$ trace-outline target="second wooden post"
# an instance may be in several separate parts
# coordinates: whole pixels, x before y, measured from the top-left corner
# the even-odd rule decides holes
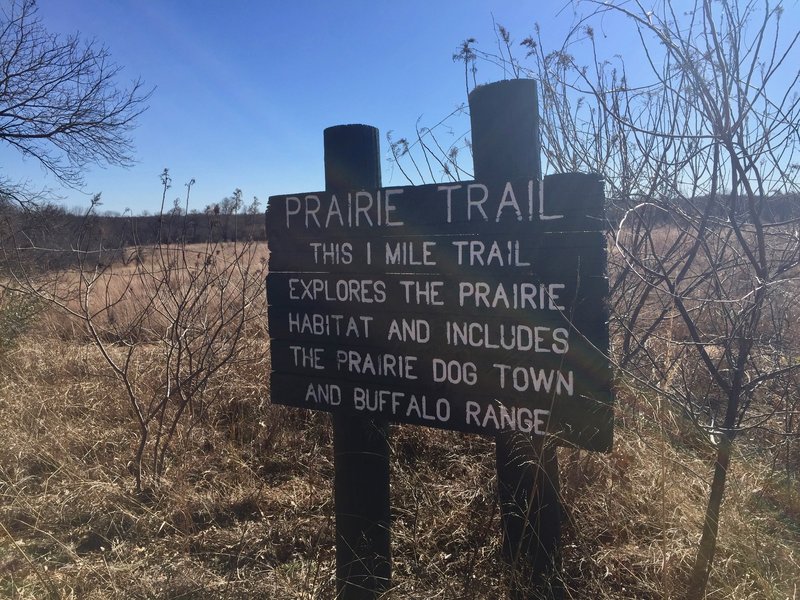
[[[516,598],[560,598],[562,593],[554,575],[561,536],[561,508],[559,498],[558,466],[555,446],[548,444],[545,438],[509,432],[496,436],[496,462],[499,500],[502,512],[503,546],[504,557],[512,564],[512,586]],[[517,178],[541,179],[538,103],[536,82],[532,80],[514,79],[477,87],[469,96],[475,179],[482,182],[499,183]]]

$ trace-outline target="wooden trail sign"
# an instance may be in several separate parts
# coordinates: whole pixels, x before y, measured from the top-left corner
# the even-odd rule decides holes
[[[455,183],[272,196],[267,209],[267,231],[271,254],[267,282],[272,360],[271,384],[274,403],[456,430],[492,434],[510,430],[533,435],[552,434],[564,443],[601,451],[610,450],[613,424],[610,368],[608,360],[606,252],[603,231],[603,184],[595,175],[567,174],[535,179]]]

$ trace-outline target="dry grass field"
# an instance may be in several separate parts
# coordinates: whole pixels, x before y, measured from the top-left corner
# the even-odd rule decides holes
[[[268,249],[259,244],[148,250],[132,261],[59,274],[36,282],[43,294],[55,292],[64,300],[61,308],[41,299],[29,304],[17,293],[0,297],[0,311],[19,326],[0,346],[0,597],[18,599],[329,599],[334,597],[334,537],[332,435],[328,416],[270,405],[269,354],[263,286]],[[565,510],[563,560],[567,599],[680,599],[700,535],[714,451],[673,408],[621,378],[618,387],[615,450],[607,456],[560,448],[561,488]],[[493,441],[482,437],[396,425],[391,432],[393,585],[386,597],[398,599],[504,599],[506,568],[502,561],[495,489]],[[737,442],[708,600],[797,600],[800,596],[800,492],[796,471],[783,468],[782,446],[744,437]],[[142,445],[142,414],[149,433]]]

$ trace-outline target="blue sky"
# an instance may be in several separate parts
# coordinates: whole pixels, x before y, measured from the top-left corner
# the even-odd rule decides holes
[[[102,0],[39,0],[39,13],[49,30],[65,34],[77,32],[107,45],[115,61],[124,67],[123,81],[139,76],[156,91],[134,134],[137,164],[131,168],[94,168],[86,174],[84,190],[63,189],[33,161],[22,161],[12,149],[0,148],[1,173],[15,180],[25,179],[35,186],[48,185],[61,196],[64,206],[88,205],[90,194],[102,192],[103,210],[157,211],[160,204],[159,173],[168,166],[174,181],[167,202],[183,194],[185,181],[196,178],[191,205],[199,209],[241,188],[248,203],[255,194],[264,202],[269,195],[323,189],[322,131],[327,126],[358,122],[379,127],[383,154],[389,150],[384,135],[391,129],[398,136],[413,135],[417,119],[431,125],[466,100],[463,67],[451,59],[462,39],[473,36],[484,50],[496,49],[491,16],[521,39],[531,32],[535,21],[554,24],[546,29],[555,41],[564,36],[572,18],[569,8],[557,19],[560,5],[518,0],[493,1],[477,0],[332,1]],[[384,184],[402,184],[406,181],[384,163]],[[485,67],[477,75],[486,82],[502,78],[502,72]]]
[[[452,56],[464,38],[476,37],[478,48],[491,52],[497,49],[492,20],[507,27],[517,41],[530,34],[538,21],[546,47],[558,48],[575,20],[572,5],[566,1],[502,0],[338,0],[247,1],[240,0],[38,0],[39,14],[52,33],[76,33],[107,45],[116,63],[124,67],[121,82],[140,77],[156,90],[134,133],[136,165],[129,169],[94,167],[86,175],[83,190],[63,189],[33,161],[23,161],[15,151],[0,145],[0,176],[28,181],[32,187],[50,186],[66,207],[87,206],[92,193],[102,192],[103,210],[158,211],[161,197],[159,174],[168,166],[174,181],[166,202],[184,194],[184,184],[194,177],[191,206],[200,210],[241,188],[246,203],[257,195],[264,205],[269,195],[317,190],[324,187],[322,137],[325,126],[359,122],[380,128],[383,155],[388,155],[387,131],[398,137],[414,135],[415,124],[433,125],[466,100],[463,65],[453,63]],[[637,41],[614,30],[611,22],[602,25],[609,54],[630,52]],[[405,185],[406,180],[386,161],[383,171],[384,185]],[[504,78],[502,70],[479,64],[478,83]],[[791,27],[798,27],[798,0],[786,1]],[[454,136],[467,133],[468,119],[454,122]],[[627,54],[628,63],[637,55]]]

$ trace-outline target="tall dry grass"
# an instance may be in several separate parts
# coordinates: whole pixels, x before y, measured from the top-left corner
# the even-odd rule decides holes
[[[267,405],[264,341],[247,345],[252,364],[219,384],[224,400],[215,406],[213,419],[181,435],[161,484],[146,494],[135,494],[127,461],[136,445],[136,432],[94,346],[51,338],[25,339],[2,365],[0,422],[7,439],[0,449],[0,524],[0,597],[19,598],[333,598],[332,434],[326,416]],[[680,418],[645,398],[622,398],[615,452],[606,456],[561,449],[562,491],[567,516],[563,561],[568,598],[679,598],[699,534],[709,462],[689,441]],[[500,553],[499,516],[494,499],[493,445],[486,438],[411,427],[395,427],[392,434],[394,598],[503,598],[506,572]],[[708,598],[797,598],[800,551],[797,505],[783,503],[768,464],[742,451],[726,503],[717,565]]]

